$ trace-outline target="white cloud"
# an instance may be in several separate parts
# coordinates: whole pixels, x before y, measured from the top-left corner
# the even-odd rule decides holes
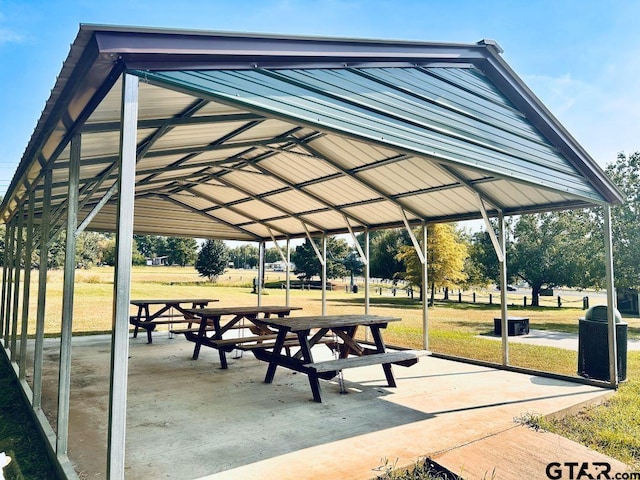
[[[19,43],[24,41],[25,37],[17,32],[13,31],[10,29],[0,27],[0,46],[5,44],[12,43]],[[0,19],[1,21],[1,16]]]

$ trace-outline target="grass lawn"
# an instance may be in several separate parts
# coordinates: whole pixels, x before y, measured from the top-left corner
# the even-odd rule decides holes
[[[559,422],[545,422],[545,427],[628,463],[633,469],[640,472],[640,352],[629,352],[627,374],[628,380],[610,402]],[[499,307],[495,305],[443,302],[438,302],[429,311],[429,349],[435,352],[499,363],[501,359],[501,343],[485,337],[493,332],[493,318],[499,315]],[[234,270],[222,276],[215,285],[205,282],[192,267],[135,267],[132,272],[131,298],[214,298],[220,300],[219,306],[256,305],[256,295],[252,293],[252,282],[256,275],[255,271]],[[110,332],[113,286],[113,268],[101,267],[76,271],[76,281],[73,327],[75,333]],[[419,301],[402,296],[376,296],[372,287],[371,314],[400,316],[403,321],[390,324],[384,336],[387,344],[422,348],[422,308]],[[556,348],[511,343],[509,347],[511,365],[575,376],[577,368],[577,352]],[[577,333],[579,318],[585,314],[581,308],[527,307],[509,306],[510,314],[529,317],[531,328]],[[62,271],[52,271],[48,273],[47,291],[46,335],[59,336],[62,304]],[[327,293],[328,314],[363,313],[364,289],[355,294],[346,292],[343,284]],[[321,292],[317,290],[291,290],[291,304],[304,308],[293,315],[321,314]],[[285,291],[278,289],[266,289],[263,304],[285,304]],[[625,319],[629,324],[629,338],[640,338],[640,319]],[[30,299],[32,312],[36,312],[37,275],[32,275],[33,282]],[[285,274],[269,272],[265,281],[283,279]],[[28,331],[35,334],[35,327],[32,321]]]

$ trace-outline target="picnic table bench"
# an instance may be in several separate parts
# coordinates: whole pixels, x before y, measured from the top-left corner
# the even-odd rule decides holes
[[[190,328],[192,323],[197,321],[193,315],[187,311],[187,307],[196,308],[202,308],[206,306],[211,302],[216,302],[219,300],[198,298],[194,299],[183,299],[140,299],[131,300],[130,303],[138,308],[136,315],[130,316],[130,324],[134,326],[133,338],[137,338],[139,329],[142,328],[146,330],[148,343],[152,344],[152,333],[158,325],[165,324],[187,323]],[[151,306],[161,307],[156,311],[151,314]]]
[[[300,309],[300,307],[282,306],[251,306],[192,308],[185,310],[198,320],[194,321],[199,324],[197,329],[193,328],[173,330],[174,333],[183,333],[186,339],[195,343],[192,359],[197,360],[202,346],[210,347],[218,350],[222,369],[228,368],[226,354],[236,349],[243,349],[248,350],[252,346],[267,341],[273,342],[277,336],[275,331],[269,328],[264,322],[274,316],[281,318],[289,315],[291,311]],[[236,335],[232,338],[224,338],[222,337],[233,329],[242,331],[248,330],[253,334],[253,338],[248,336]]]
[[[388,322],[399,321],[401,318],[370,315],[335,315],[331,316],[315,316],[288,318],[275,318],[262,320],[265,324],[278,331],[274,346],[268,349],[257,346],[253,351],[256,357],[269,363],[264,383],[272,383],[277,367],[280,366],[307,374],[314,401],[322,402],[319,379],[331,379],[345,369],[378,364],[382,365],[388,386],[395,387],[396,383],[391,364],[406,366],[416,365],[420,357],[430,353],[422,350],[387,351],[380,331],[388,326]],[[335,339],[335,347],[339,358],[315,362],[310,348],[332,335]],[[359,327],[369,327],[374,340],[374,346],[369,346],[359,342],[356,338],[356,333]],[[295,354],[283,353],[283,349],[295,334],[300,350]]]

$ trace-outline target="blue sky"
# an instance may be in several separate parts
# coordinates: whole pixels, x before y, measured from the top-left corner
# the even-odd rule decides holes
[[[81,0],[0,0],[0,194],[4,194],[34,128],[81,23],[125,25],[231,31],[469,43],[485,38],[496,40],[505,51],[503,57],[569,131],[602,166],[614,161],[618,152],[631,153],[640,150],[640,35],[636,26],[640,15],[640,1],[544,0],[480,1],[410,0],[209,0],[103,1]]]

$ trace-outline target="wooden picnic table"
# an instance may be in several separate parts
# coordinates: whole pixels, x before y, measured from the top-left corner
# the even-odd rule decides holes
[[[187,308],[202,308],[213,302],[219,301],[215,299],[191,298],[182,298],[178,299],[134,299],[129,302],[138,308],[136,315],[130,316],[130,324],[135,326],[133,334],[133,338],[137,338],[139,328],[144,328],[147,332],[148,344],[152,343],[152,337],[151,332],[160,324],[188,323],[190,325],[196,321],[191,313],[187,312]],[[161,307],[151,313],[151,306]]]
[[[219,353],[222,370],[227,368],[226,353],[235,349],[239,344],[260,342],[276,338],[275,332],[265,325],[265,321],[275,315],[279,318],[289,315],[292,310],[300,310],[300,307],[282,306],[268,306],[248,306],[195,308],[185,309],[188,313],[199,319],[199,327],[178,330],[174,330],[175,333],[181,333],[185,335],[186,339],[195,343],[193,357],[194,361],[198,358],[201,346],[205,346],[217,349]],[[242,337],[237,335],[232,338],[223,339],[223,335],[233,330],[248,330],[255,335]],[[248,325],[240,321],[244,319],[248,320]]]
[[[388,386],[392,387],[396,386],[391,364],[410,366],[418,362],[420,356],[427,355],[428,351],[404,350],[390,352],[386,350],[381,331],[387,327],[388,323],[402,320],[396,317],[369,315],[334,315],[330,316],[308,316],[302,317],[263,319],[264,324],[278,331],[274,347],[268,348],[257,348],[253,350],[256,357],[270,363],[265,378],[265,383],[272,383],[277,367],[282,366],[308,375],[314,401],[322,402],[319,379],[330,379],[336,376],[342,369],[377,364],[382,364]],[[336,337],[334,348],[338,351],[337,359],[315,362],[312,355],[312,347],[327,337],[328,332]],[[356,334],[359,327],[369,327],[374,341],[374,345],[365,345],[356,339]],[[296,354],[283,354],[283,348],[289,340],[291,334],[295,334],[300,348]]]

